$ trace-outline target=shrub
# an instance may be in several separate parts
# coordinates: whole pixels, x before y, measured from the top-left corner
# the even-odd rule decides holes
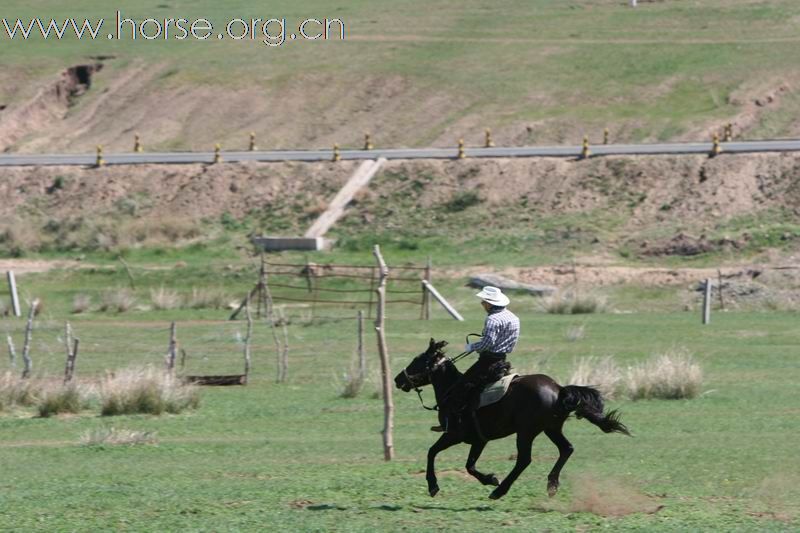
[[[464,191],[460,191],[454,194],[444,207],[449,212],[458,212],[466,210],[468,208],[478,204],[481,202],[481,198],[477,192],[473,190],[466,190]]]
[[[228,303],[226,294],[220,290],[208,289],[201,289],[193,288],[191,294],[187,299],[186,306],[195,309],[220,309],[226,307]]]
[[[88,430],[81,435],[80,443],[85,446],[95,446],[97,447],[123,445],[131,446],[143,444],[157,444],[156,432],[140,431],[121,429],[116,429],[112,427],[92,430]]]
[[[602,358],[596,358],[591,356],[582,358],[576,361],[574,370],[569,381],[572,384],[593,387],[600,391],[603,396],[608,399],[612,399],[623,391],[624,385],[622,374],[613,357],[609,356]]]
[[[100,389],[101,416],[110,416],[139,413],[160,415],[165,412],[170,413],[179,413],[186,409],[195,408],[199,405],[199,396],[198,389],[194,386],[182,383],[177,379],[168,375],[150,368],[125,370],[107,378],[103,383]]]
[[[122,313],[131,309],[134,305],[136,301],[134,296],[130,290],[121,288],[106,291],[103,295],[101,304],[100,311],[105,312],[113,312]]]
[[[73,299],[72,308],[71,312],[74,314],[78,314],[88,312],[91,307],[91,297],[86,294],[76,294]]]
[[[628,369],[627,378],[628,396],[633,400],[654,398],[669,399],[694,398],[698,396],[701,389],[703,377],[701,367],[693,361],[691,354],[684,348],[678,348],[654,356],[647,361]]]
[[[340,393],[340,397],[345,398],[356,398],[361,391],[367,379],[361,376],[356,364],[352,364],[348,372],[344,373],[342,381],[342,389]]]
[[[151,301],[154,309],[161,310],[167,310],[179,308],[181,301],[177,292],[171,289],[167,289],[162,286],[158,289],[152,289],[150,292]]]
[[[569,342],[575,342],[584,338],[585,334],[585,325],[574,325],[569,327],[568,327],[565,333],[565,339]]]
[[[29,252],[39,251],[42,243],[42,239],[40,234],[31,224],[27,224],[19,221],[6,224],[0,225],[0,251],[4,251],[12,257],[20,257]]]
[[[552,314],[587,314],[604,311],[605,306],[605,302],[598,297],[590,294],[586,295],[580,295],[570,292],[565,293],[559,293],[544,300],[542,305],[546,312]]]
[[[29,379],[22,379],[7,372],[0,377],[0,411],[18,406],[29,406],[35,404],[40,393],[41,384]]]
[[[50,389],[45,389],[42,393],[38,401],[37,406],[38,413],[40,417],[48,417],[62,413],[77,413],[88,406],[89,400],[89,394],[87,390],[73,383],[60,384]]]

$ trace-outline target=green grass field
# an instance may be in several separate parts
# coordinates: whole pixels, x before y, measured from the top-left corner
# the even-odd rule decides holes
[[[442,491],[434,500],[427,496],[423,474],[425,452],[436,436],[427,430],[434,417],[420,408],[415,395],[396,392],[395,462],[384,463],[381,449],[382,406],[371,383],[356,400],[337,396],[355,353],[354,309],[319,310],[328,318],[309,322],[291,310],[289,383],[276,385],[274,348],[267,326],[256,325],[253,380],[247,387],[203,390],[200,409],[180,415],[101,418],[92,412],[43,420],[24,410],[0,414],[0,468],[0,528],[20,531],[123,530],[214,531],[284,529],[298,531],[429,530],[502,528],[511,531],[607,528],[655,531],[789,531],[800,526],[796,433],[799,330],[796,313],[716,313],[710,326],[700,326],[697,312],[662,312],[558,316],[542,313],[533,298],[514,298],[523,322],[523,338],[512,359],[519,370],[545,372],[565,382],[576,357],[614,355],[623,367],[678,345],[690,349],[705,372],[704,394],[696,400],[614,401],[635,436],[605,435],[585,421],[570,420],[565,431],[577,450],[563,472],[561,492],[552,500],[546,497],[546,477],[557,451],[544,437],[534,443],[534,461],[503,501],[489,501],[487,489],[461,475],[467,451],[463,446],[442,453],[438,463]],[[124,284],[125,274],[119,270],[115,274],[58,272],[21,277],[25,293],[43,297],[46,306],[37,323],[32,352],[37,375],[60,375],[64,357],[60,336],[64,319],[70,319],[81,344],[77,375],[87,377],[133,364],[163,364],[170,320],[178,320],[178,339],[188,353],[186,373],[238,373],[241,367],[243,323],[225,321],[227,311],[133,311],[122,314],[68,315],[72,294]],[[430,322],[416,320],[413,306],[391,307],[387,329],[394,373],[424,348],[430,336],[449,340],[457,354],[464,334],[480,329],[482,317],[469,289],[452,282],[441,284],[468,320],[458,324],[436,308]],[[86,430],[110,428],[157,432],[157,445],[84,447],[78,443]],[[490,443],[478,466],[502,476],[510,470],[514,439]],[[171,272],[137,274],[140,296],[161,283],[181,288],[203,282],[190,264],[179,282]],[[250,273],[224,278],[215,272],[206,283],[226,287],[233,295],[251,285]],[[21,344],[23,320],[4,319],[0,324]],[[585,337],[570,343],[565,334],[569,327],[584,324]],[[367,337],[371,371],[379,369],[373,338]]]
[[[266,92],[290,88],[297,93],[320,79],[327,89],[314,98],[311,90],[306,98],[309,114],[298,108],[295,120],[311,121],[353,90],[353,80],[384,80],[387,92],[393,86],[413,87],[421,97],[444,94],[450,102],[418,131],[381,131],[380,141],[425,145],[464,119],[500,129],[525,122],[537,125],[527,142],[578,142],[584,132],[597,132],[610,125],[615,139],[662,140],[678,137],[739,114],[742,101],[758,97],[797,77],[793,52],[797,45],[796,21],[800,10],[792,0],[765,3],[748,0],[712,0],[698,4],[690,0],[644,3],[634,10],[621,0],[501,2],[489,6],[480,0],[438,3],[433,7],[424,2],[356,1],[338,7],[318,0],[302,3],[275,1],[257,6],[245,1],[226,2],[145,0],[122,10],[124,16],[135,18],[207,17],[219,28],[231,19],[285,17],[289,23],[309,18],[339,18],[346,23],[346,41],[290,42],[279,48],[269,48],[257,41],[211,40],[199,42],[106,40],[106,28],[96,41],[11,40],[0,32],[6,66],[19,73],[18,81],[35,79],[93,56],[115,56],[106,67],[120,73],[137,59],[160,71],[149,90],[199,85],[222,90],[253,88]],[[65,6],[42,6],[19,0],[8,0],[1,15],[9,19],[84,17],[107,19],[107,27],[115,24],[115,8],[97,0],[80,0]],[[755,122],[747,125],[749,137],[781,136],[793,130],[785,115],[798,107],[798,99],[791,90],[777,106],[763,109]],[[10,102],[30,94],[8,85],[3,88]],[[175,138],[161,146],[175,148],[194,139]],[[431,109],[403,109],[405,117],[431,113]],[[114,77],[100,77],[97,87],[102,94]],[[355,130],[339,142],[357,142],[363,132]],[[370,94],[365,99],[388,105],[391,100]],[[233,133],[219,125],[217,135]]]

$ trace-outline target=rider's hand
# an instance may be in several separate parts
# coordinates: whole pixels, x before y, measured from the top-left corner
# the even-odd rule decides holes
[[[473,351],[473,345],[470,343],[466,343],[465,346],[464,350],[465,352],[469,352]]]

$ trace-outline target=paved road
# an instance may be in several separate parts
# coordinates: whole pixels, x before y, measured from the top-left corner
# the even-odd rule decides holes
[[[611,155],[658,155],[681,154],[708,154],[712,148],[712,142],[702,143],[620,144],[600,145],[590,145],[592,156]],[[173,152],[169,153],[124,153],[103,155],[107,164],[176,164],[213,163],[214,152]],[[523,147],[465,148],[465,156],[472,158],[543,157],[578,157],[581,152],[581,146],[543,146],[539,147]],[[452,159],[458,156],[457,148],[427,148],[423,149],[409,149],[341,150],[341,158],[345,160],[358,160],[383,158],[390,159]],[[264,162],[287,161],[326,161],[332,159],[332,149],[322,150],[292,151],[260,151],[222,152],[223,162],[259,161]],[[33,154],[27,155],[1,154],[0,166],[44,166],[49,165],[90,166],[95,164],[96,156],[92,154],[87,155],[49,154],[41,155]],[[800,151],[800,140],[777,140],[773,141],[731,142],[721,144],[724,153],[747,153]]]

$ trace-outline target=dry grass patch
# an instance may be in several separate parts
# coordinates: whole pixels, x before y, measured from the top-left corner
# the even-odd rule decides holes
[[[583,295],[571,292],[564,292],[544,299],[541,305],[546,312],[552,314],[589,314],[599,312],[605,311],[605,301],[600,297],[590,294]]]
[[[121,288],[109,290],[103,293],[100,309],[101,312],[110,312],[123,313],[132,309],[136,302],[135,296],[133,294],[129,289]]]
[[[74,314],[79,314],[87,312],[90,310],[92,301],[90,296],[86,294],[78,294],[73,297],[71,312]]]
[[[172,289],[168,289],[162,286],[158,289],[151,289],[150,294],[151,302],[155,310],[169,310],[178,308],[181,304],[181,299],[178,293]]]
[[[29,379],[24,379],[7,372],[0,377],[0,411],[7,410],[19,406],[28,406],[35,405],[41,392],[41,384]]]
[[[175,378],[152,368],[124,370],[106,378],[101,385],[99,393],[102,416],[110,416],[141,413],[159,415],[165,413],[179,413],[187,409],[196,408],[199,404],[199,392],[196,386],[186,384]]]
[[[203,289],[193,288],[191,294],[187,296],[185,306],[194,309],[221,309],[227,307],[228,303],[227,295],[223,291],[212,289]]]
[[[574,368],[569,383],[577,385],[593,387],[600,391],[604,398],[612,399],[624,392],[625,385],[622,373],[615,361],[613,357],[609,356],[601,358],[600,359],[592,356],[581,358],[575,362]]]
[[[131,446],[147,444],[152,445],[158,442],[156,432],[144,431],[139,431],[124,429],[118,429],[113,428],[105,428],[88,430],[81,435],[80,444],[84,446],[94,447],[113,446]]]
[[[36,405],[39,416],[44,418],[63,413],[79,413],[80,411],[89,407],[92,392],[89,388],[72,383],[66,384],[59,384],[52,387],[44,387],[39,397]]]
[[[664,353],[656,355],[644,362],[628,369],[627,376],[627,388],[628,396],[633,400],[654,398],[669,399],[696,398],[700,393],[703,380],[703,375],[701,367],[693,361],[691,353],[685,348],[674,348]]]
[[[575,342],[581,340],[585,337],[585,325],[572,325],[574,326],[569,326],[565,332],[565,339],[569,342]]]

